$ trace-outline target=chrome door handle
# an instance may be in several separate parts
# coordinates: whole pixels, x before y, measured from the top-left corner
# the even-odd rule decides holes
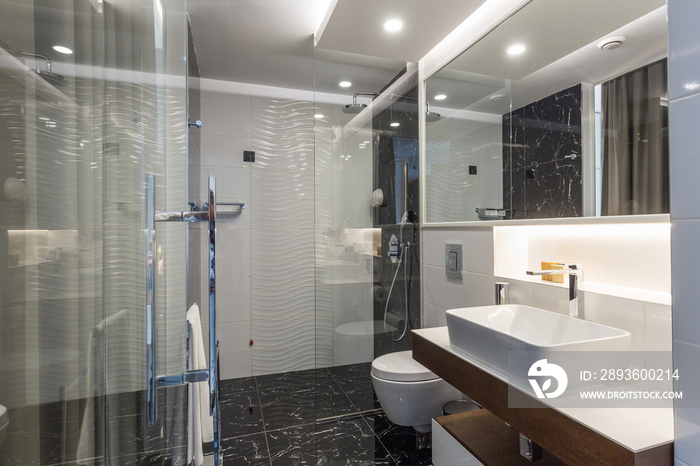
[[[147,279],[146,307],[147,333],[146,339],[147,347],[147,411],[148,425],[153,426],[158,420],[158,388],[167,386],[206,381],[210,383],[210,411],[216,420],[219,415],[218,341],[216,337],[216,221],[216,184],[215,177],[209,177],[207,211],[159,212],[155,211],[155,177],[150,173],[147,177],[146,249]],[[157,374],[157,330],[155,292],[156,244],[155,235],[155,222],[172,222],[173,221],[195,222],[200,221],[208,221],[209,253],[209,275],[208,279],[209,299],[209,334],[210,358],[208,370],[190,371],[180,374],[163,376]],[[217,454],[220,454],[221,446],[219,441]]]

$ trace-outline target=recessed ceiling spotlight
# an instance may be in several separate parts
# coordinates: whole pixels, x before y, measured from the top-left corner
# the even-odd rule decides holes
[[[684,88],[687,90],[692,91],[700,89],[700,83],[699,83],[695,81],[691,82],[684,84]]]
[[[68,55],[73,54],[73,51],[69,48],[64,46],[58,45],[53,46],[53,48],[55,51],[63,54],[67,54]]]
[[[616,36],[610,37],[605,39],[598,43],[598,48],[605,51],[616,49],[622,45],[627,38],[624,36]]]
[[[506,96],[503,94],[495,94],[491,96],[490,95],[489,99],[494,102],[502,101]]]
[[[400,123],[398,122],[391,122],[390,125],[392,127],[399,127],[400,125]]]
[[[400,20],[396,19],[392,19],[387,21],[384,24],[384,29],[387,31],[391,32],[395,32],[403,28],[403,24]]]
[[[346,88],[351,86],[353,84],[349,81],[341,81],[339,84],[340,87]]]
[[[509,47],[508,46],[507,53],[510,55],[518,55],[523,53],[526,49],[526,47],[522,44],[516,44]]]
[[[438,101],[444,100],[448,97],[444,94],[439,94],[434,96],[434,99]]]
[[[321,119],[325,117],[326,116],[320,113],[318,113],[314,115],[314,118],[317,119]]]

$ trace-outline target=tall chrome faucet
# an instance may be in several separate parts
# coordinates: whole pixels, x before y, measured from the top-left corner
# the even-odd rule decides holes
[[[558,264],[564,266],[564,269],[554,270],[547,270],[525,271],[529,275],[533,275],[537,276],[544,275],[550,275],[567,274],[569,277],[569,315],[576,318],[580,318],[579,308],[583,309],[583,296],[579,296],[578,283],[583,279],[583,265],[580,263],[562,263]]]

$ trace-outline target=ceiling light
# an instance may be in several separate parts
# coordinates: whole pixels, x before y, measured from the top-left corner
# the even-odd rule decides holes
[[[520,44],[510,46],[507,50],[508,55],[518,55],[523,53],[526,49],[524,45]]]
[[[604,51],[612,50],[618,48],[623,44],[627,37],[621,36],[610,37],[605,39],[598,43],[598,48]]]
[[[340,87],[346,88],[351,86],[353,84],[349,81],[341,81],[339,84]]]
[[[391,122],[390,125],[392,127],[399,127],[400,125],[400,123],[398,122]]]
[[[434,99],[438,101],[444,100],[448,97],[444,94],[439,94],[434,96]]]
[[[503,94],[494,94],[489,97],[490,100],[494,102],[497,102],[502,100],[505,99],[506,96]]]
[[[320,119],[324,118],[325,115],[318,113],[319,114],[315,114],[314,117],[316,119]]]
[[[400,30],[403,26],[403,24],[400,20],[396,19],[391,19],[384,23],[384,28],[386,31],[393,32]]]
[[[55,51],[63,54],[67,54],[68,55],[73,54],[73,51],[71,49],[64,46],[58,45],[53,46],[53,48]]]
[[[700,83],[694,81],[692,82],[686,83],[684,86],[685,89],[689,91],[693,91],[699,89],[700,89]]]

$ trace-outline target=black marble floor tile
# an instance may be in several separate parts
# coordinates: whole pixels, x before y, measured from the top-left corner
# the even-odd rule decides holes
[[[347,414],[355,412],[354,407],[346,395],[342,391],[336,392],[329,389],[320,389],[316,391],[305,391],[275,396],[261,397],[261,403],[262,413],[266,430],[272,430],[314,422],[318,419]]]
[[[389,465],[395,464],[389,454],[362,418],[344,420],[328,424],[297,426],[267,433],[268,443],[273,466],[284,465]]]
[[[222,447],[224,459],[224,464],[235,465],[265,466],[269,466],[270,462],[267,441],[263,433],[254,434],[227,439],[222,440]]]
[[[371,371],[371,362],[363,363],[331,367],[329,370],[332,376],[340,383],[340,381],[348,379],[365,378],[369,378]]]
[[[374,409],[380,409],[381,405],[377,399],[371,380],[353,379],[350,379],[340,382],[341,387],[357,411],[364,411]]]
[[[418,449],[416,445],[416,433],[413,427],[399,426],[392,423],[387,419],[384,413],[369,416],[365,416],[365,420],[383,445],[391,455],[398,465],[427,466],[432,464],[432,451],[430,448]]]
[[[335,383],[328,369],[320,369],[291,372],[261,376],[256,377],[259,393],[261,397],[265,397],[290,394],[293,393],[313,391],[319,388],[324,388]]]
[[[221,438],[225,439],[250,434],[263,432],[264,426],[261,407],[258,399],[257,392],[250,394],[227,395],[221,402],[221,422],[222,434]]]
[[[257,385],[255,377],[244,377],[246,378],[227,379],[221,380],[220,389],[222,399],[226,396],[234,396],[242,394],[248,394],[257,393]]]

